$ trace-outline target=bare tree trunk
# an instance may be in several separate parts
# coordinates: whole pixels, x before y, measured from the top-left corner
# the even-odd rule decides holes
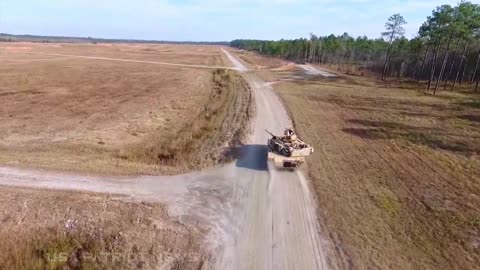
[[[433,92],[434,95],[438,89],[439,85],[439,83],[442,79],[446,65],[448,53],[452,38],[453,34],[449,37],[443,58],[441,69],[439,75],[437,79],[435,88]]]
[[[413,70],[412,76],[412,80],[415,80],[416,73],[418,69],[419,64],[417,63],[415,63]]]
[[[420,76],[424,75],[423,74],[426,61],[427,57],[428,57],[428,53],[430,48],[430,44],[428,44],[426,49],[425,52],[424,56],[420,70],[420,74],[418,78],[417,79],[417,83],[421,82],[420,81]],[[414,72],[413,77],[414,81],[416,77],[416,72]]]
[[[472,85],[476,77],[478,69],[478,67],[480,59],[480,51],[479,51],[476,64],[473,75],[470,82],[470,85]]]
[[[478,79],[476,83],[475,90],[473,91],[477,92],[479,84],[480,79],[479,81]]]
[[[463,83],[466,69],[468,60],[467,58],[470,53],[470,47],[469,49],[468,47],[467,52],[465,56],[465,59],[462,71],[462,75],[460,79],[460,85],[464,84]]]
[[[404,77],[405,69],[405,62],[403,61],[401,61],[400,64],[395,65],[395,73],[397,78],[399,79]]]
[[[309,61],[310,49],[310,44],[311,43],[307,42],[305,47],[304,56],[304,62],[308,62]]]
[[[466,41],[462,54],[461,61],[459,65],[455,79],[452,87],[452,91],[456,90],[455,89],[456,83],[458,79],[462,66],[463,63],[465,59],[465,54],[468,46],[468,42]]]
[[[312,41],[310,45],[310,49],[309,62],[312,63],[314,62],[314,58],[315,50],[314,41]]]
[[[387,52],[385,60],[384,67],[382,75],[382,80],[383,82],[386,78],[388,67],[388,62],[390,54],[391,49],[393,44],[393,42],[390,42]]]
[[[446,89],[448,82],[448,81],[451,77],[451,74],[453,70],[455,63],[455,62],[457,51],[458,46],[460,42],[460,38],[459,38],[454,49],[454,55],[453,53],[452,63],[450,67],[449,71],[446,77],[445,76],[444,90]]]
[[[434,78],[435,73],[436,65],[437,58],[440,45],[440,43],[442,42],[438,41],[437,46],[436,44],[434,55],[432,61],[430,75],[428,86],[427,92],[428,91],[430,91],[432,84],[432,82]]]
[[[355,48],[354,48],[350,57],[350,65],[349,63],[350,67],[348,67],[354,70],[355,68],[354,69],[356,61],[355,60],[356,56],[356,52]]]

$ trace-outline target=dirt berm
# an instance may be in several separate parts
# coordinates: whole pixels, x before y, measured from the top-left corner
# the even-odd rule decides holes
[[[164,131],[153,134],[139,143],[130,146],[119,152],[119,158],[156,164],[169,168],[163,170],[173,173],[180,173],[211,166],[230,159],[229,149],[235,148],[245,137],[245,128],[251,113],[251,92],[247,83],[234,71],[222,69],[218,69],[212,72],[212,82],[213,88],[210,94],[209,101],[198,115],[192,121],[177,129],[171,129],[166,136]]]

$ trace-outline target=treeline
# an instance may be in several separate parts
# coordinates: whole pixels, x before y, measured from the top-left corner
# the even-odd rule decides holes
[[[49,36],[27,35],[15,35],[3,33],[0,33],[0,42],[26,42],[49,43],[61,42],[64,43],[136,43],[159,44],[181,44],[204,45],[229,45],[229,42],[223,41],[214,42],[202,41],[173,41],[151,40],[122,39],[111,39],[88,37],[79,37],[57,36]]]
[[[230,45],[237,48],[254,51],[271,56],[278,57],[297,62],[305,62],[325,65],[347,73],[356,74],[375,73],[384,79],[391,78],[408,78],[421,82],[426,81],[428,90],[435,92],[440,88],[454,90],[458,84],[471,84],[477,92],[480,76],[479,64],[480,60],[480,6],[467,1],[461,1],[457,6],[446,5],[438,6],[420,27],[417,37],[410,40],[404,37],[404,30],[403,26],[407,23],[400,14],[395,14],[390,17],[385,25],[386,31],[382,33],[382,38],[370,39],[364,36],[355,38],[346,33],[342,35],[317,36],[311,33],[309,39],[304,38],[292,40],[269,41],[257,40],[233,40]]]

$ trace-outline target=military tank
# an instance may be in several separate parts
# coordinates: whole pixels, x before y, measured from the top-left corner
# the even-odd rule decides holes
[[[269,150],[268,155],[268,159],[272,161],[277,167],[282,168],[287,168],[292,169],[296,168],[305,163],[305,157],[310,155],[314,152],[314,148],[307,144],[299,138],[292,129],[286,128],[283,136],[278,136],[266,130],[271,136],[267,143]]]

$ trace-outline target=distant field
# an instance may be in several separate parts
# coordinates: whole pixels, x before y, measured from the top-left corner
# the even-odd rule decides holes
[[[296,71],[261,71],[265,78],[270,77],[275,88],[284,100],[291,112],[298,132],[305,141],[314,145],[316,152],[308,160],[308,172],[316,192],[322,219],[344,258],[345,267],[355,269],[476,269],[480,263],[480,95],[465,92],[459,93],[440,92],[437,96],[423,94],[415,85],[379,82],[373,79],[345,76],[335,79],[303,76]]]
[[[192,152],[198,149],[193,146],[195,140],[220,132],[220,128],[208,124],[221,125],[220,120],[224,120],[231,106],[235,105],[238,110],[247,110],[249,98],[242,80],[232,72],[224,72],[211,69],[197,69],[136,63],[42,55],[38,53],[51,53],[168,62],[186,64],[216,65],[226,66],[220,47],[207,46],[169,45],[49,44],[7,43],[0,45],[1,73],[0,84],[0,163],[14,165],[105,173],[174,173],[204,164],[190,160],[197,158],[191,153],[183,153],[181,147],[190,147]],[[190,138],[177,136],[178,131],[190,126],[199,130],[194,138],[184,131]],[[212,108],[219,109],[218,113],[204,121],[207,103]],[[230,119],[232,131],[237,130],[240,119]],[[182,146],[174,145],[173,137],[183,142]],[[241,103],[246,106],[240,108],[237,103]],[[238,96],[236,103],[231,101]],[[216,162],[206,160],[208,164]]]
[[[20,59],[31,60],[51,58],[42,54],[61,54],[98,57],[127,59],[132,60],[166,62],[180,64],[191,64],[217,66],[230,66],[230,62],[225,58],[218,46],[194,45],[179,45],[157,44],[75,44],[49,43],[45,44],[41,43],[0,43],[0,59],[5,60],[18,60]]]

